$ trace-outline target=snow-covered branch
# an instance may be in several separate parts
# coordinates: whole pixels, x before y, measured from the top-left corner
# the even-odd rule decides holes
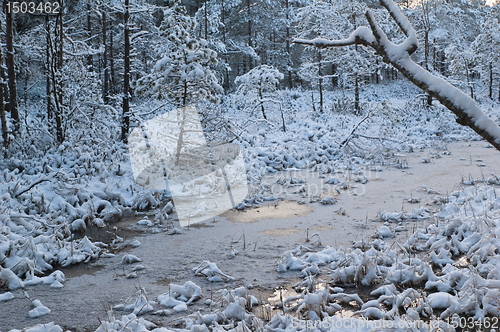
[[[329,40],[321,38],[316,38],[312,40],[298,39],[294,39],[293,42],[299,44],[310,45],[315,46],[320,48],[327,47],[336,47],[347,46],[356,44],[360,44],[372,47],[374,48],[375,38],[370,30],[366,27],[363,26],[356,29],[347,39],[341,40]]]
[[[418,44],[415,30],[406,17],[392,0],[379,0],[381,5],[386,8],[390,15],[407,37],[402,44],[397,45],[388,40],[387,36],[378,24],[371,10],[367,10],[366,15],[370,27],[359,27],[345,40],[329,40],[318,38],[312,40],[296,39],[294,43],[323,47],[338,47],[359,44],[371,47],[383,58],[384,62],[391,64],[408,79],[417,86],[439,101],[457,116],[457,122],[472,129],[500,151],[500,127],[477,106],[474,100],[446,81],[432,74],[414,62],[410,56],[416,51]]]

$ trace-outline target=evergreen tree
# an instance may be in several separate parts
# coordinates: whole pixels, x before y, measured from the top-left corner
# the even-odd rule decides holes
[[[275,92],[279,83],[285,76],[275,68],[265,65],[256,67],[247,73],[236,78],[235,83],[239,86],[236,95],[238,100],[244,100],[243,103],[245,107],[250,107],[254,109],[260,106],[263,118],[267,120],[267,118],[264,107],[264,102],[276,102],[272,97],[271,93]],[[243,96],[245,98],[239,98],[239,96]]]
[[[156,62],[151,73],[141,78],[135,82],[135,90],[138,96],[154,96],[159,99],[166,98],[179,106],[186,106],[204,100],[208,100],[214,102],[218,101],[218,93],[223,92],[211,67],[217,64],[217,53],[208,48],[205,40],[196,38],[193,33],[196,23],[195,19],[186,15],[185,8],[180,5],[180,1],[176,1],[173,6],[165,11],[165,16],[160,28],[161,33],[166,36],[169,42],[165,50],[163,58]]]

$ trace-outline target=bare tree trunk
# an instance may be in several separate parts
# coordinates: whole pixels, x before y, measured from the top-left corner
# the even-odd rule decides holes
[[[318,49],[318,71],[319,81],[318,79],[319,85],[320,103],[320,112],[323,112],[323,95],[322,78],[321,63],[322,59],[321,54],[321,49]]]
[[[0,89],[0,112],[1,124],[2,134],[3,144],[4,148],[8,148],[9,144],[8,133],[7,121],[6,120],[5,107],[3,93],[3,89]],[[3,82],[2,85],[4,84]]]
[[[290,63],[288,63],[288,85],[291,90],[293,88],[291,67],[291,63],[290,44],[290,38],[289,17],[289,0],[285,0],[286,14],[286,19],[287,23],[286,30],[286,51],[287,51]]]
[[[89,0],[87,3],[87,29],[89,41],[89,46],[92,46],[92,34],[91,15],[91,3]],[[93,58],[92,54],[89,54],[87,57],[87,65],[89,69],[89,71],[92,71],[93,63]]]
[[[207,0],[205,0],[204,5],[204,18],[205,36],[205,40],[208,40],[208,24],[207,7]]]
[[[64,135],[62,126],[63,106],[62,70],[63,62],[63,38],[62,9],[62,0],[59,0],[59,4],[61,9],[60,13],[56,17],[56,21],[54,29],[55,42],[52,41],[48,18],[46,19],[47,33],[47,69],[50,74],[50,78],[47,78],[47,85],[46,89],[47,93],[47,110],[49,119],[54,117],[56,124],[56,136],[57,142],[62,143],[64,139]],[[55,106],[51,106],[53,102]]]
[[[63,108],[63,84],[62,80],[63,56],[63,12],[62,8],[63,0],[59,0],[59,4],[61,9],[58,14],[56,22],[55,31],[57,43],[57,64],[52,66],[56,68],[56,69],[52,71],[53,79],[54,92],[56,104],[55,107],[56,132],[57,142],[62,143],[64,139],[64,135],[62,126]]]
[[[110,74],[111,74],[110,80],[111,84],[111,91],[113,94],[116,93],[116,79],[114,61],[114,54],[113,47],[114,49],[113,38],[113,30],[109,28],[110,32],[109,55]]]
[[[251,47],[253,46],[252,39],[252,26],[251,9],[251,5],[250,0],[247,0],[247,5],[248,25],[248,46]],[[251,70],[253,66],[253,61],[251,56],[249,54],[248,59],[249,70]]]
[[[252,28],[251,11],[251,7],[250,0],[247,0],[247,6],[248,24],[248,46],[252,47]]]
[[[183,137],[184,139],[186,115],[187,111],[186,107],[182,107],[179,112],[182,112],[182,119],[179,127],[180,131],[179,134],[179,138],[177,142],[176,153],[175,165],[178,166],[179,164],[181,152],[184,142]],[[185,82],[185,95],[186,97],[187,89],[187,82]],[[185,98],[184,101],[184,105],[182,106],[185,106]]]
[[[6,81],[2,80],[0,88],[0,117],[2,134],[3,144],[4,148],[8,148],[9,144],[8,130],[6,116],[5,106],[4,99],[4,94],[5,82]],[[3,62],[2,52],[1,45],[0,46],[0,64],[4,63]],[[3,66],[0,66],[0,70],[3,75]],[[1,22],[0,25],[1,27]]]
[[[355,110],[355,114],[359,114],[360,109],[359,102],[360,97],[359,94],[359,76],[357,72],[355,72],[355,101],[354,106]],[[356,15],[354,12],[353,17],[354,27],[356,30],[357,26]],[[355,45],[355,50],[358,51],[358,45]]]
[[[489,66],[489,98],[492,99],[493,99],[493,73],[492,64],[490,61]]]
[[[124,92],[123,101],[123,114],[122,131],[121,138],[123,142],[127,143],[127,137],[129,129],[129,116],[130,82],[130,43],[129,18],[129,0],[125,0],[125,8],[124,23],[125,27],[124,36],[124,82],[123,94]]]
[[[30,80],[30,72],[31,71],[27,70],[24,77],[24,86],[23,93],[24,91],[23,97],[25,109],[27,109],[28,99],[28,84]],[[31,63],[32,61],[31,55],[29,55],[28,58],[28,63]]]
[[[316,113],[316,109],[315,105],[314,94],[313,90],[311,90],[311,98],[313,110],[313,113]]]
[[[355,74],[355,99],[354,103],[355,113],[358,114],[359,114],[360,109],[359,102],[359,77],[357,71]]]
[[[187,86],[188,88],[187,81],[188,80],[185,80],[183,86],[183,96],[182,105],[184,108],[187,104],[188,91]]]
[[[425,63],[425,69],[428,70],[428,60],[429,46],[428,37],[429,29],[426,25],[424,36],[424,45]],[[427,104],[428,106],[432,106],[432,96],[428,95],[427,96]]]
[[[58,16],[58,32],[57,30],[58,38],[58,63],[57,68],[58,66],[59,75],[62,76],[62,71],[64,63],[63,60],[63,46],[64,42],[63,19],[63,0],[59,0],[59,4],[61,9],[59,12]],[[60,80],[58,88],[59,90],[59,102],[62,107],[63,103],[63,88],[62,77],[60,77]]]
[[[48,120],[52,119],[53,115],[53,110],[52,99],[51,95],[52,93],[51,80],[52,64],[51,53],[52,55],[50,32],[49,16],[47,15],[45,19],[46,39],[46,68],[45,66],[46,74],[46,94],[47,116]],[[49,126],[51,122],[49,121]]]
[[[226,41],[226,35],[225,18],[225,11],[224,0],[221,0],[221,8],[222,24],[222,28],[223,42],[225,45]]]
[[[103,54],[104,60],[103,58],[104,66],[104,72],[103,93],[103,99],[105,103],[109,103],[109,82],[110,78],[109,77],[108,56],[107,33],[107,20],[106,9],[104,9],[102,13],[102,32],[103,36],[102,39],[104,47],[104,56]]]
[[[338,86],[338,77],[335,76],[337,71],[337,67],[335,63],[332,63],[331,67],[332,77],[332,87],[335,88]]]
[[[19,117],[17,101],[16,76],[15,69],[14,53],[13,42],[13,22],[12,11],[7,10],[6,5],[8,1],[4,0],[3,4],[4,6],[4,11],[6,19],[6,32],[5,30],[7,52],[6,57],[6,62],[8,78],[9,101],[7,105],[7,109],[11,114],[14,126],[13,132],[15,136],[19,130]]]
[[[263,117],[263,118],[267,120],[267,119],[264,108],[263,103],[263,99],[262,88],[259,88],[259,99],[261,110]]]
[[[473,99],[474,99],[474,94],[473,85],[470,79],[469,64],[467,61],[465,64],[466,74],[467,86],[469,87],[470,91],[470,98]]]

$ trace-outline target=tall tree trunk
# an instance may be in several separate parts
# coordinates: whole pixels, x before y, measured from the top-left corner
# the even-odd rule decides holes
[[[248,46],[252,47],[252,26],[251,11],[251,7],[250,0],[247,0],[247,6],[248,24]]]
[[[322,76],[321,63],[322,59],[321,54],[321,49],[318,49],[318,71],[319,81],[318,79],[319,85],[320,103],[320,112],[323,112],[323,97]]]
[[[5,82],[3,79],[0,85],[0,117],[2,134],[3,144],[4,148],[8,148],[9,144],[8,131],[6,116],[5,106],[4,99],[4,90]],[[3,63],[2,50],[0,44],[0,64]],[[3,75],[3,66],[0,66],[0,70]],[[1,27],[1,22],[0,25]]]
[[[89,41],[89,45],[91,48],[92,44],[92,34],[91,15],[91,4],[90,0],[87,3],[87,29]],[[87,57],[87,65],[89,69],[89,71],[92,71],[93,63],[93,58],[92,54],[89,54]]]
[[[104,60],[103,58],[104,66],[104,70],[103,93],[103,99],[105,103],[109,103],[109,75],[108,56],[107,33],[107,20],[106,9],[104,9],[102,13],[102,32],[103,36],[102,39],[104,47],[104,56],[103,54]]]
[[[493,73],[492,64],[490,61],[489,66],[489,98],[492,99],[493,99]]]
[[[47,20],[47,59],[48,65],[47,67],[50,72],[50,77],[47,81],[47,93],[50,93],[47,97],[47,104],[48,114],[52,119],[52,114],[55,119],[56,125],[56,136],[57,142],[61,143],[63,141],[64,137],[62,129],[62,123],[61,119],[62,113],[62,105],[60,102],[60,83],[58,68],[58,57],[56,57],[56,49],[58,49],[57,44],[55,46],[52,41],[50,27]],[[56,42],[58,37],[58,20],[60,19],[60,15],[58,15],[54,29],[54,34],[56,37]],[[51,105],[53,101],[54,106]]]
[[[360,110],[359,99],[360,99],[359,94],[359,76],[357,72],[355,74],[355,98],[354,102],[355,114],[359,114]]]
[[[47,114],[47,118],[49,121],[49,127],[51,123],[50,121],[53,117],[53,113],[54,111],[53,107],[51,94],[52,94],[51,80],[52,74],[51,76],[52,70],[52,61],[51,57],[52,51],[51,47],[50,28],[49,17],[48,14],[45,18],[46,40],[46,68],[45,66],[46,74],[46,96]]]
[[[437,61],[437,53],[436,44],[436,40],[434,37],[433,42],[433,68],[436,69],[438,68]]]
[[[335,88],[338,86],[338,77],[335,76],[337,69],[337,67],[335,63],[332,63],[331,67],[332,75],[332,87]]]
[[[63,60],[62,55],[63,32],[62,15],[62,0],[59,0],[59,4],[61,9],[60,14],[57,15],[54,30],[55,41],[52,40],[48,16],[46,19],[46,30],[47,50],[46,48],[47,64],[46,68],[48,74],[46,87],[47,97],[47,114],[49,119],[55,118],[56,126],[56,136],[57,142],[62,143],[64,139],[64,135],[62,126],[63,106],[62,71]],[[51,124],[49,120],[49,126]]]
[[[262,88],[259,88],[258,93],[259,91],[259,99],[261,110],[263,117],[263,118],[267,120],[267,119],[264,108],[263,103],[263,99]]]
[[[288,64],[287,62],[288,68],[287,67],[288,76],[288,86],[291,90],[293,88],[292,73],[290,68],[292,67],[290,49],[290,37],[289,16],[289,0],[285,0],[285,4],[286,16],[285,15],[286,21],[286,49],[288,56]]]
[[[55,111],[56,129],[56,133],[57,141],[61,144],[64,140],[64,136],[62,124],[63,110],[63,84],[62,80],[63,58],[63,42],[64,44],[63,35],[63,0],[59,0],[60,10],[56,20],[55,32],[57,43],[57,64],[52,66],[53,68],[55,67],[56,69],[52,71],[53,79],[53,90],[56,103]]]
[[[3,89],[0,89],[0,113],[1,125],[3,144],[4,148],[8,148],[9,144],[8,134],[8,130],[5,111],[5,106],[4,102]],[[3,82],[2,85],[4,84]]]
[[[13,132],[15,136],[19,132],[19,117],[17,101],[16,79],[15,66],[14,56],[13,39],[13,17],[12,10],[7,10],[7,5],[8,0],[4,0],[3,4],[4,6],[4,11],[6,19],[6,33],[5,31],[7,52],[6,57],[6,62],[8,78],[9,101],[7,105],[7,109],[11,114],[14,126]]]
[[[251,47],[253,46],[252,39],[252,26],[251,9],[251,5],[250,0],[247,0],[247,5],[248,25],[248,46]],[[251,56],[249,54],[248,58],[249,70],[251,70],[253,66],[253,60]]]
[[[185,125],[187,114],[187,109],[186,107],[182,107],[179,112],[182,112],[182,119],[179,128],[180,129],[179,133],[179,137],[177,142],[176,153],[175,165],[178,166],[179,164],[181,152],[182,148],[184,144],[184,139],[183,141],[185,130]],[[187,93],[187,82],[185,82],[184,85],[184,99],[183,106],[184,106],[187,104],[185,104]]]
[[[113,94],[116,93],[116,79],[114,61],[114,52],[113,47],[114,49],[113,38],[113,31],[111,25],[109,30],[110,32],[109,36],[110,40],[109,47],[109,57],[110,75],[111,91]]]
[[[123,142],[127,143],[127,137],[129,129],[129,112],[130,90],[130,43],[129,18],[129,0],[125,0],[125,9],[124,22],[125,26],[124,37],[124,69],[123,108],[123,114],[122,131],[121,138]]]
[[[474,99],[474,94],[473,85],[470,78],[469,64],[466,60],[465,65],[466,74],[467,84],[468,88],[469,86],[470,92],[470,98],[473,99]]]
[[[355,110],[355,114],[359,114],[360,109],[359,102],[360,98],[359,93],[359,76],[357,72],[355,72],[355,102],[354,106]],[[353,17],[354,28],[357,29],[357,26],[356,15],[354,12]],[[358,45],[355,45],[355,50],[357,53],[358,49]]]
[[[224,45],[226,41],[226,35],[225,18],[225,5],[224,0],[221,0],[221,9],[222,29],[223,41]]]
[[[28,69],[24,77],[24,90],[23,88],[24,93],[23,97],[25,109],[27,109],[28,99],[28,84],[30,80],[30,72]],[[32,61],[31,55],[29,55],[28,58],[28,63],[31,63]]]
[[[313,113],[316,113],[316,109],[315,105],[314,94],[313,89],[311,89],[311,99],[312,103]]]
[[[204,5],[204,25],[205,29],[204,33],[205,35],[205,40],[208,40],[208,24],[207,7],[207,0],[205,0]]]
[[[426,29],[424,35],[424,46],[425,64],[425,69],[429,71],[428,62],[429,45],[428,36],[429,30],[426,26]],[[428,106],[432,106],[432,95],[431,97],[428,93],[427,98],[427,104]]]
[[[63,10],[62,12],[63,4],[63,0],[59,0],[59,4],[61,9],[57,17],[58,17],[58,32],[57,30],[58,38],[58,65],[57,65],[60,77],[59,87],[59,102],[62,107],[63,104],[63,85],[62,78],[63,60],[63,50],[64,38],[63,33],[64,35],[63,26]]]

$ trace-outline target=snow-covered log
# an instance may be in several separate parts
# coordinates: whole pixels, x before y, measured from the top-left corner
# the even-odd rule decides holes
[[[439,101],[457,116],[456,122],[472,129],[500,151],[500,127],[477,106],[474,100],[443,79],[432,74],[414,62],[411,57],[418,47],[418,42],[415,31],[408,19],[402,13],[392,0],[379,0],[382,6],[386,8],[391,16],[406,35],[406,39],[402,43],[397,45],[391,42],[376,21],[373,12],[368,8],[366,15],[370,28],[362,26],[356,29],[346,40],[329,40],[318,38],[310,40],[296,39],[292,42],[299,44],[311,45],[322,48],[327,47],[339,47],[358,44],[373,48],[377,54],[381,56],[385,62],[391,64],[408,79],[417,86]]]

